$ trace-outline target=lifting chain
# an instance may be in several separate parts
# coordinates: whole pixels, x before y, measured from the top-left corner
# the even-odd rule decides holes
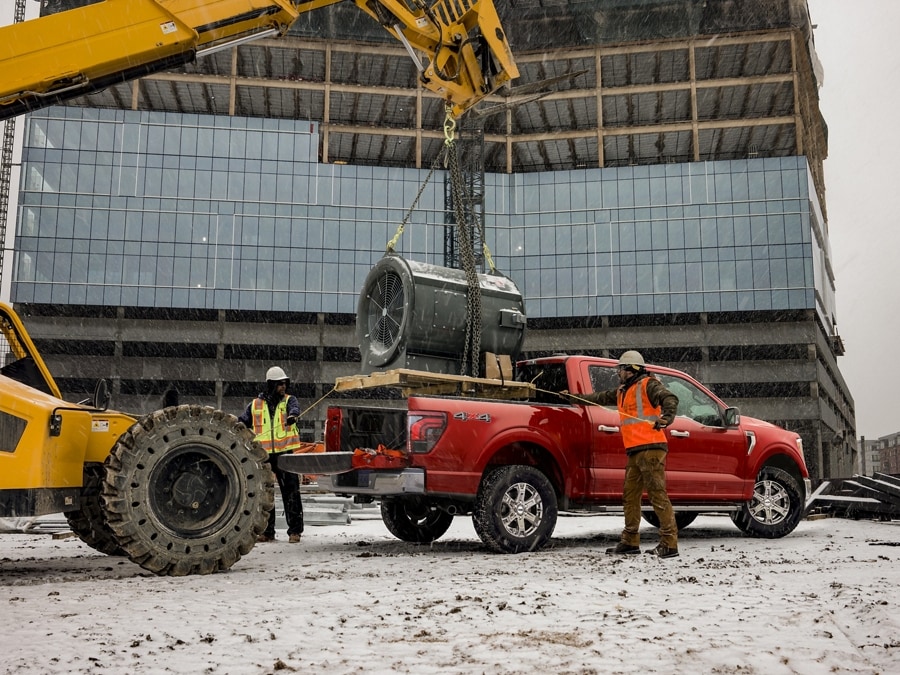
[[[461,363],[461,374],[465,376],[470,374],[474,377],[478,377],[480,373],[479,362],[481,343],[482,313],[481,292],[475,260],[472,225],[469,221],[469,215],[465,207],[465,187],[459,163],[458,148],[455,142],[455,121],[448,106],[445,122],[446,165],[449,171],[457,229],[457,242],[461,261],[467,284],[466,319],[466,331],[463,356]]]
[[[465,376],[471,371],[472,376],[478,377],[480,373],[479,361],[481,344],[482,314],[481,292],[474,252],[474,235],[465,206],[465,187],[459,163],[458,150],[455,140],[456,121],[451,112],[452,108],[447,105],[444,126],[445,141],[443,151],[436,156],[430,170],[392,239],[387,243],[386,252],[393,253],[409,219],[433,174],[443,158],[443,165],[449,172],[454,209],[457,226],[457,243],[468,289],[466,304],[466,331],[464,349],[461,364],[461,374]],[[496,269],[486,242],[482,223],[481,236],[485,257],[492,272]]]
[[[395,251],[395,247],[399,240],[411,215],[423,193],[434,172],[440,163],[442,153],[438,153],[433,163],[429,172],[419,189],[417,194],[401,222],[395,234],[386,246],[386,253],[392,253]]]

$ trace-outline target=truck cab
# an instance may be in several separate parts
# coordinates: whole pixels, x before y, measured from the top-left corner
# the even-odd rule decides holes
[[[726,499],[743,500],[749,497],[753,490],[752,462],[776,460],[780,453],[788,460],[779,464],[790,470],[795,480],[809,493],[808,480],[799,436],[765,422],[741,415],[739,410],[722,401],[706,387],[686,373],[665,367],[648,366],[648,370],[679,398],[676,420],[665,430],[668,444],[667,469],[667,490],[672,501],[720,501]],[[589,420],[592,440],[590,453],[591,481],[589,491],[593,499],[604,500],[621,495],[626,458],[621,436],[619,415],[615,407],[586,404],[584,408]],[[548,382],[550,392],[565,388],[564,382],[574,385],[573,393],[590,393],[615,389],[619,383],[616,374],[617,361],[608,359],[551,360],[525,361],[519,364],[519,377]],[[761,455],[756,452],[761,437],[767,450]],[[543,398],[552,398],[551,394],[543,393]]]

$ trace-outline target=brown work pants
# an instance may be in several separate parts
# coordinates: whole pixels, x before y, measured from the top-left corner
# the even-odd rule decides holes
[[[628,546],[638,546],[640,542],[639,530],[641,518],[641,505],[642,493],[646,491],[650,502],[660,523],[659,529],[660,543],[670,548],[677,548],[677,528],[671,503],[666,493],[665,474],[666,452],[662,450],[646,450],[629,455],[627,460],[623,493],[623,499],[625,526],[621,536],[621,541]]]

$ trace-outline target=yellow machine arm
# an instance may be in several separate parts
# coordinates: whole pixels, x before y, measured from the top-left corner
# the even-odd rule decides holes
[[[103,89],[111,85],[182,65],[202,54],[260,37],[283,35],[299,15],[343,0],[103,0],[93,4],[0,28],[0,120]],[[492,0],[369,0],[352,1],[404,44],[419,67],[423,86],[443,97],[457,117],[518,74]],[[416,51],[426,54],[428,65],[420,64]]]

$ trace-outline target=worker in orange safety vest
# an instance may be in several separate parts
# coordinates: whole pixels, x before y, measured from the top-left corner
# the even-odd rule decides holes
[[[621,433],[627,456],[623,494],[625,525],[619,543],[605,552],[609,554],[640,554],[641,495],[645,490],[659,522],[659,544],[646,552],[662,558],[678,557],[677,527],[672,506],[666,491],[665,467],[668,448],[666,436],[662,430],[673,422],[677,412],[678,398],[667,389],[659,379],[647,372],[642,355],[636,351],[630,350],[623,353],[618,362],[617,373],[620,384],[616,389],[575,396],[564,390],[560,394],[575,402],[588,402],[604,405],[616,404],[620,417]]]

